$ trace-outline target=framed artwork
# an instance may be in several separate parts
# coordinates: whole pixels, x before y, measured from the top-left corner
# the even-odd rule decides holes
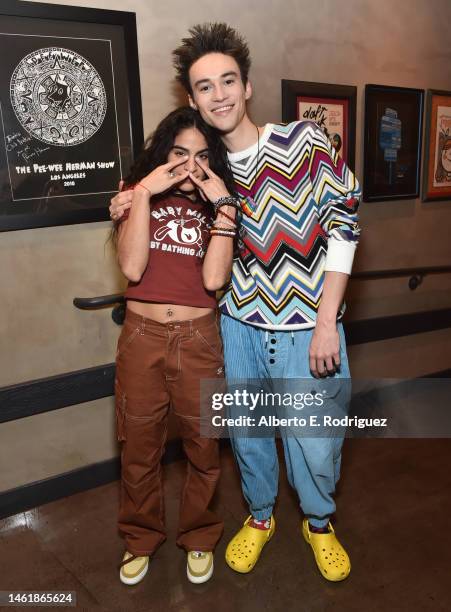
[[[135,13],[3,0],[0,6],[0,172],[0,231],[109,220],[108,201],[117,189],[120,178],[127,173],[134,156],[142,146],[143,134]]]
[[[419,194],[422,126],[424,91],[419,89],[403,88],[370,84],[365,87],[364,169],[363,201],[378,201],[416,198]]]
[[[422,201],[439,200],[451,200],[451,91],[428,90],[426,107],[425,154],[423,173],[423,182]]]
[[[332,144],[350,169],[354,171],[355,165],[356,98],[358,89],[354,86],[329,84],[289,80],[282,80],[282,122],[288,122],[299,120],[308,120],[316,122],[323,130],[330,140]]]

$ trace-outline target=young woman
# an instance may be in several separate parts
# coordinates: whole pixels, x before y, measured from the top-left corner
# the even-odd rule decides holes
[[[126,541],[126,551],[120,567],[120,580],[126,584],[137,584],[147,572],[150,557],[165,539],[161,474],[161,459],[165,445],[169,406],[176,417],[188,465],[181,501],[177,544],[187,552],[187,575],[191,582],[200,583],[209,579],[213,571],[213,551],[222,533],[223,523],[209,508],[219,475],[218,440],[200,436],[200,380],[224,377],[222,345],[218,329],[214,289],[225,283],[230,271],[236,225],[233,180],[228,167],[224,146],[213,130],[204,123],[196,111],[186,107],[172,112],[160,123],[112,204],[111,211],[120,206],[128,189],[133,189],[132,206],[111,215],[116,221],[118,258],[122,271],[129,281],[125,324],[118,342],[115,385],[118,440],[122,442],[122,468],[119,528]]]

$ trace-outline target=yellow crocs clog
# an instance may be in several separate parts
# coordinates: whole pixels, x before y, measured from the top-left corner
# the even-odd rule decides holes
[[[240,530],[232,539],[227,546],[225,558],[227,563],[231,569],[240,573],[248,573],[253,569],[259,557],[264,546],[271,538],[275,531],[275,521],[272,515],[270,519],[270,528],[267,530],[263,530],[247,525],[253,516],[249,516]]]
[[[336,537],[334,530],[330,522],[328,523],[329,533],[314,533],[310,531],[309,526],[308,519],[304,519],[302,526],[302,533],[305,540],[312,547],[317,565],[323,577],[330,581],[339,581],[343,580],[349,575],[351,568],[349,557],[345,550]]]

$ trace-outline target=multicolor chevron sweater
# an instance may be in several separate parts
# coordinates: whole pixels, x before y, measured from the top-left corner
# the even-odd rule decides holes
[[[234,258],[230,283],[220,303],[221,312],[252,325],[275,330],[294,330],[314,327],[325,276],[327,270],[350,273],[358,236],[357,211],[361,194],[358,182],[339,156],[317,124],[310,122],[294,122],[287,125],[267,124],[259,142],[241,152],[228,154],[238,191],[243,199],[243,214],[241,224],[242,243],[238,256]],[[337,315],[340,319],[344,311],[344,303]]]

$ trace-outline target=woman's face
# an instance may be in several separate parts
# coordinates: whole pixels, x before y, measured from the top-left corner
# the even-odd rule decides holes
[[[200,131],[193,127],[182,130],[176,137],[173,146],[168,155],[168,161],[180,160],[180,165],[173,169],[174,173],[179,175],[186,171],[192,172],[195,177],[201,180],[205,179],[205,174],[196,162],[199,160],[208,166],[208,147],[205,138]],[[194,192],[197,188],[190,178],[175,186],[181,191],[188,194]]]

